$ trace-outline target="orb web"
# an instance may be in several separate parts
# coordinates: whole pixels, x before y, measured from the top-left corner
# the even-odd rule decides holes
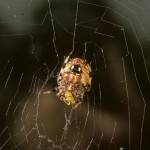
[[[0,121],[0,150],[13,149],[58,149],[65,150],[102,149],[120,150],[137,149],[144,150],[148,145],[148,138],[149,112],[147,103],[149,98],[149,94],[148,90],[150,86],[149,73],[149,53],[148,49],[149,43],[149,23],[147,20],[150,14],[150,5],[149,1],[145,0],[143,2],[130,0],[126,1],[120,0],[97,1],[85,0],[57,1],[51,0],[43,1],[27,0],[19,1],[1,0],[0,3],[1,12],[0,23],[1,28],[0,35],[1,50],[0,61]],[[72,51],[71,58],[85,58],[92,68],[92,86],[90,92],[85,94],[82,104],[75,110],[71,107],[66,106],[63,102],[59,100],[53,92],[49,95],[42,95],[42,91],[51,90],[57,86],[56,79],[65,59]]]

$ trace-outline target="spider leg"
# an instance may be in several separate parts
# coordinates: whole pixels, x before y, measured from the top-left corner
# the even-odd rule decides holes
[[[75,110],[81,103],[82,102],[77,102],[79,103],[76,103],[73,107]]]
[[[72,50],[66,58],[63,64],[63,67],[61,68],[64,68],[66,64],[67,64],[69,59],[73,52]]]
[[[72,50],[66,58],[64,62],[65,63],[67,63],[69,59],[73,52]]]
[[[92,72],[90,70],[89,75],[89,80],[87,86],[87,91],[90,91],[91,85],[92,76]]]
[[[66,58],[61,69],[59,74],[58,77],[57,81],[62,79],[61,78],[61,77],[63,73],[64,68],[68,62],[69,59],[73,52],[72,50],[70,53]]]
[[[52,93],[58,91],[58,88],[56,87],[52,90],[45,91],[41,94],[46,95],[47,95]]]
[[[50,89],[49,91],[45,91],[41,94],[46,95],[51,94],[51,93]]]

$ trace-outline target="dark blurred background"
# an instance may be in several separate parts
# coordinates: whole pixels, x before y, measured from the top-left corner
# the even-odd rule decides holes
[[[149,77],[150,71],[150,53],[149,49],[150,45],[150,23],[149,19],[150,15],[150,0],[104,0],[47,0],[0,0],[0,150],[20,149],[21,150],[45,149],[82,150],[86,149],[95,150],[144,150],[149,149],[150,119],[149,93],[150,85],[150,81]],[[81,106],[74,110],[67,106],[57,98],[55,93],[48,95],[39,95],[39,91],[44,91],[52,89],[57,86],[56,79],[65,58],[74,48],[71,58],[79,57],[82,58],[84,54],[86,59],[91,65],[93,74],[91,91],[85,95],[84,99]]]

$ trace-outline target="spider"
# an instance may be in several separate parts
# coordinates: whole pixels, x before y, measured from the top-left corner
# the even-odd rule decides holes
[[[57,82],[58,86],[52,90],[57,92],[57,96],[68,105],[73,105],[74,108],[77,108],[81,103],[83,99],[85,92],[91,91],[90,90],[92,77],[91,68],[89,64],[88,64],[86,60],[79,58],[75,58],[70,60],[70,55],[73,53],[70,53],[66,58],[61,69],[59,74],[58,75]],[[52,92],[50,91],[45,91],[47,92],[43,92],[43,94],[49,94]]]

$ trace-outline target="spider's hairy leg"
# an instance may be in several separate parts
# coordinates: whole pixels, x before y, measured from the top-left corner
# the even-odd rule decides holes
[[[63,69],[65,67],[68,62],[69,59],[73,52],[72,50],[70,53],[66,58],[63,64]]]
[[[79,103],[76,103],[73,107],[75,110],[81,103],[82,102],[77,102]]]
[[[41,94],[47,95],[51,93],[50,89],[49,91],[46,91]]]
[[[87,86],[87,92],[89,92],[91,87],[92,74],[91,70],[89,73],[89,80]]]
[[[62,77],[63,71],[65,67],[68,62],[68,59],[69,61],[71,54],[72,56],[73,51],[70,52],[70,53],[66,58],[64,62],[62,67],[58,76],[57,82],[58,82],[62,79],[61,75]]]
[[[53,90],[44,91],[42,94],[45,95],[51,94],[59,90],[58,89],[56,86]]]

